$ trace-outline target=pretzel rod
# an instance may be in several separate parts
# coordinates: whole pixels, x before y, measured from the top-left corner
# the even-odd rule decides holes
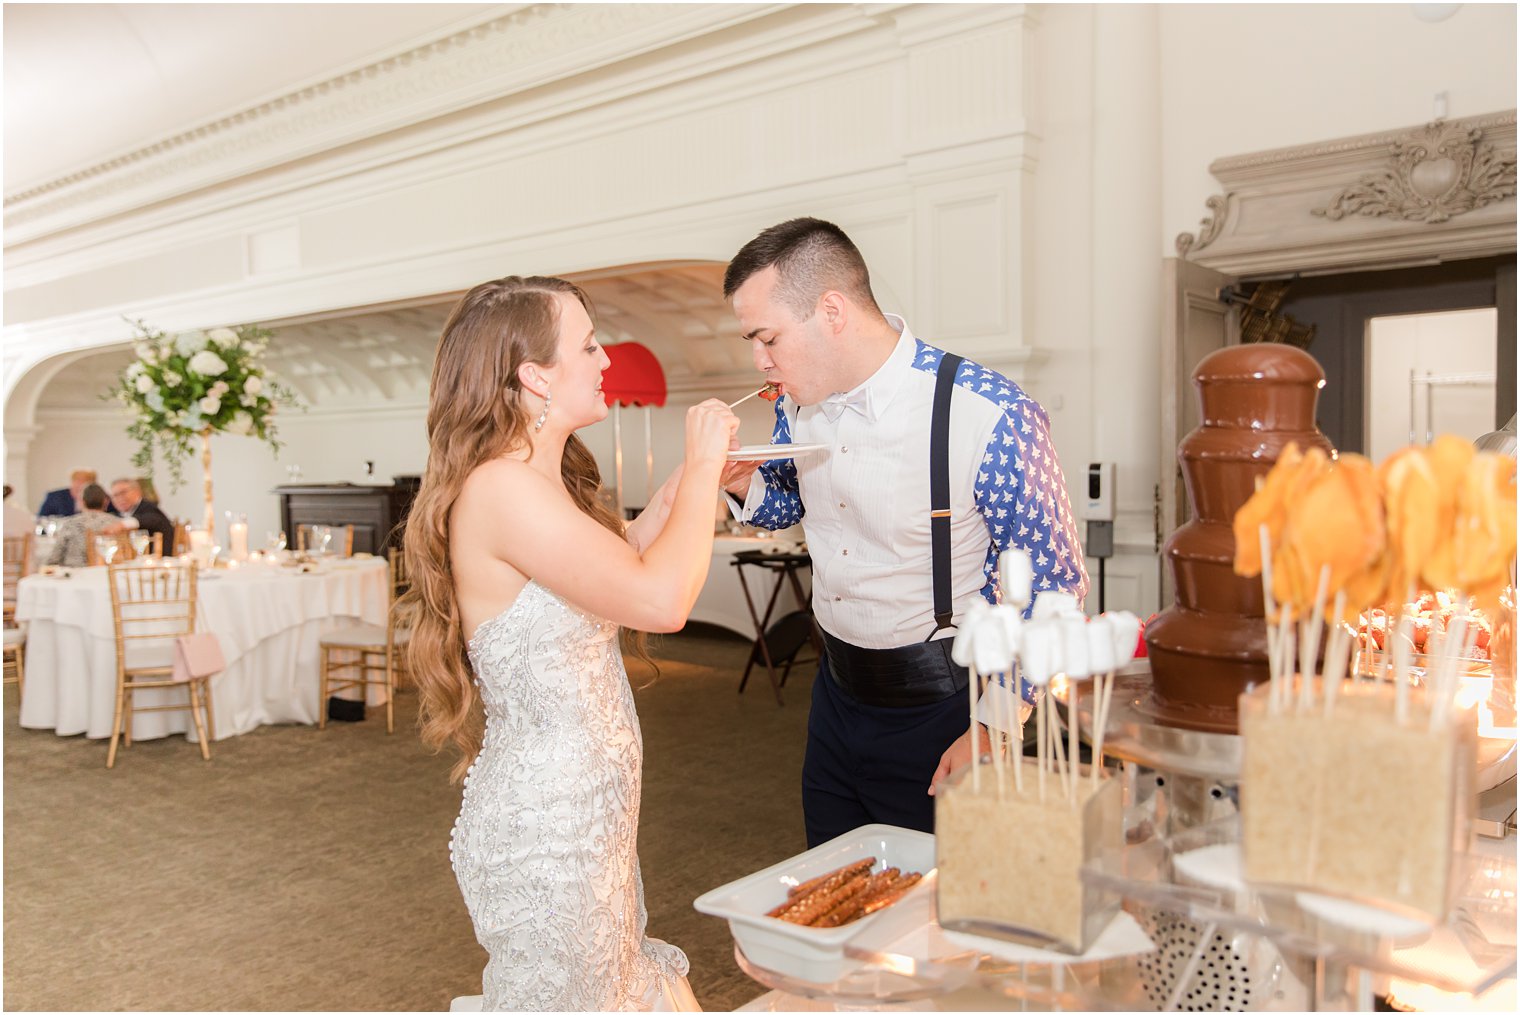
[[[787,900],[765,915],[784,919],[787,911],[805,904],[820,891],[831,891],[853,876],[868,871],[875,862],[875,858],[871,857],[851,862],[841,867],[809,880],[789,890],[789,895]]]
[[[831,917],[844,912],[855,899],[864,892],[873,879],[868,873],[862,873],[841,885],[837,890],[829,895],[820,906],[821,911],[816,913],[806,922],[808,926],[822,927],[833,925],[827,922]]]
[[[848,923],[862,915],[864,904],[889,889],[899,876],[900,870],[894,866],[867,878],[862,890],[850,897],[847,901],[814,922],[811,926],[824,927],[839,926]]]
[[[867,903],[862,909],[862,915],[868,915],[888,906],[897,901],[922,879],[922,873],[914,873],[898,879],[888,891]]]

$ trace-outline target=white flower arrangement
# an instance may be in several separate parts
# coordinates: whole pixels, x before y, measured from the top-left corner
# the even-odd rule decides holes
[[[136,358],[122,371],[115,386],[102,397],[122,402],[134,416],[127,432],[140,443],[132,462],[151,475],[155,453],[162,454],[175,490],[181,485],[183,459],[193,453],[194,438],[219,433],[255,436],[279,451],[273,417],[278,406],[299,406],[294,392],[273,379],[262,363],[270,332],[256,326],[211,329],[170,336],[134,321],[137,332],[133,345]]]

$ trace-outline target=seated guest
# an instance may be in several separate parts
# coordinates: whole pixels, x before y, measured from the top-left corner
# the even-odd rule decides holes
[[[106,490],[93,482],[83,489],[81,499],[82,511],[67,519],[58,530],[58,539],[46,563],[71,567],[82,567],[88,564],[88,541],[109,530],[119,528],[121,522],[114,516],[106,512],[109,500]]]
[[[165,515],[154,501],[145,497],[139,480],[128,478],[118,478],[112,482],[110,495],[112,504],[122,517],[122,526],[126,529],[139,528],[147,532],[161,534],[164,553],[172,553],[174,532],[173,522]]]
[[[21,507],[10,500],[13,490],[12,485],[4,484],[3,520],[4,536],[8,538],[21,537],[33,531],[36,519]]]
[[[68,487],[48,491],[38,511],[38,516],[49,517],[59,517],[76,515],[81,509],[80,501],[84,487],[97,482],[96,471],[88,469],[75,469],[70,475],[71,482]]]

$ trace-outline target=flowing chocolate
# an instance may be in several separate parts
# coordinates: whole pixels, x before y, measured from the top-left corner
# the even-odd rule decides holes
[[[1315,423],[1315,408],[1325,374],[1313,357],[1295,347],[1276,343],[1255,343],[1222,348],[1206,356],[1193,371],[1201,402],[1202,424],[1184,438],[1177,449],[1193,517],[1169,536],[1162,552],[1176,584],[1175,603],[1147,625],[1145,635],[1153,677],[1153,698],[1146,709],[1171,724],[1217,732],[1236,733],[1238,695],[1269,679],[1261,579],[1238,577],[1233,570],[1235,544],[1230,523],[1289,441],[1335,453]]]

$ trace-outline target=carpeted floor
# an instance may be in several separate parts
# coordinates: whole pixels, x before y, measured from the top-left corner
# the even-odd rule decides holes
[[[4,719],[4,1005],[5,1009],[443,1010],[453,996],[479,992],[484,953],[476,943],[449,866],[447,844],[460,793],[447,783],[448,758],[430,755],[415,738],[415,696],[400,694],[397,734],[387,738],[382,721],[312,727],[266,727],[216,744],[209,764],[182,737],[137,743],[107,772],[104,742],[18,728],[15,687],[7,686]],[[728,1011],[763,991],[736,968],[727,926],[690,908],[698,894],[804,849],[799,787],[812,664],[803,664],[788,682],[785,707],[776,707],[761,671],[742,696],[734,693],[749,643],[700,626],[654,643],[662,677],[636,693],[646,751],[640,853],[652,934],[682,947],[691,959],[691,983],[704,1008]],[[649,675],[630,662],[635,687]]]

